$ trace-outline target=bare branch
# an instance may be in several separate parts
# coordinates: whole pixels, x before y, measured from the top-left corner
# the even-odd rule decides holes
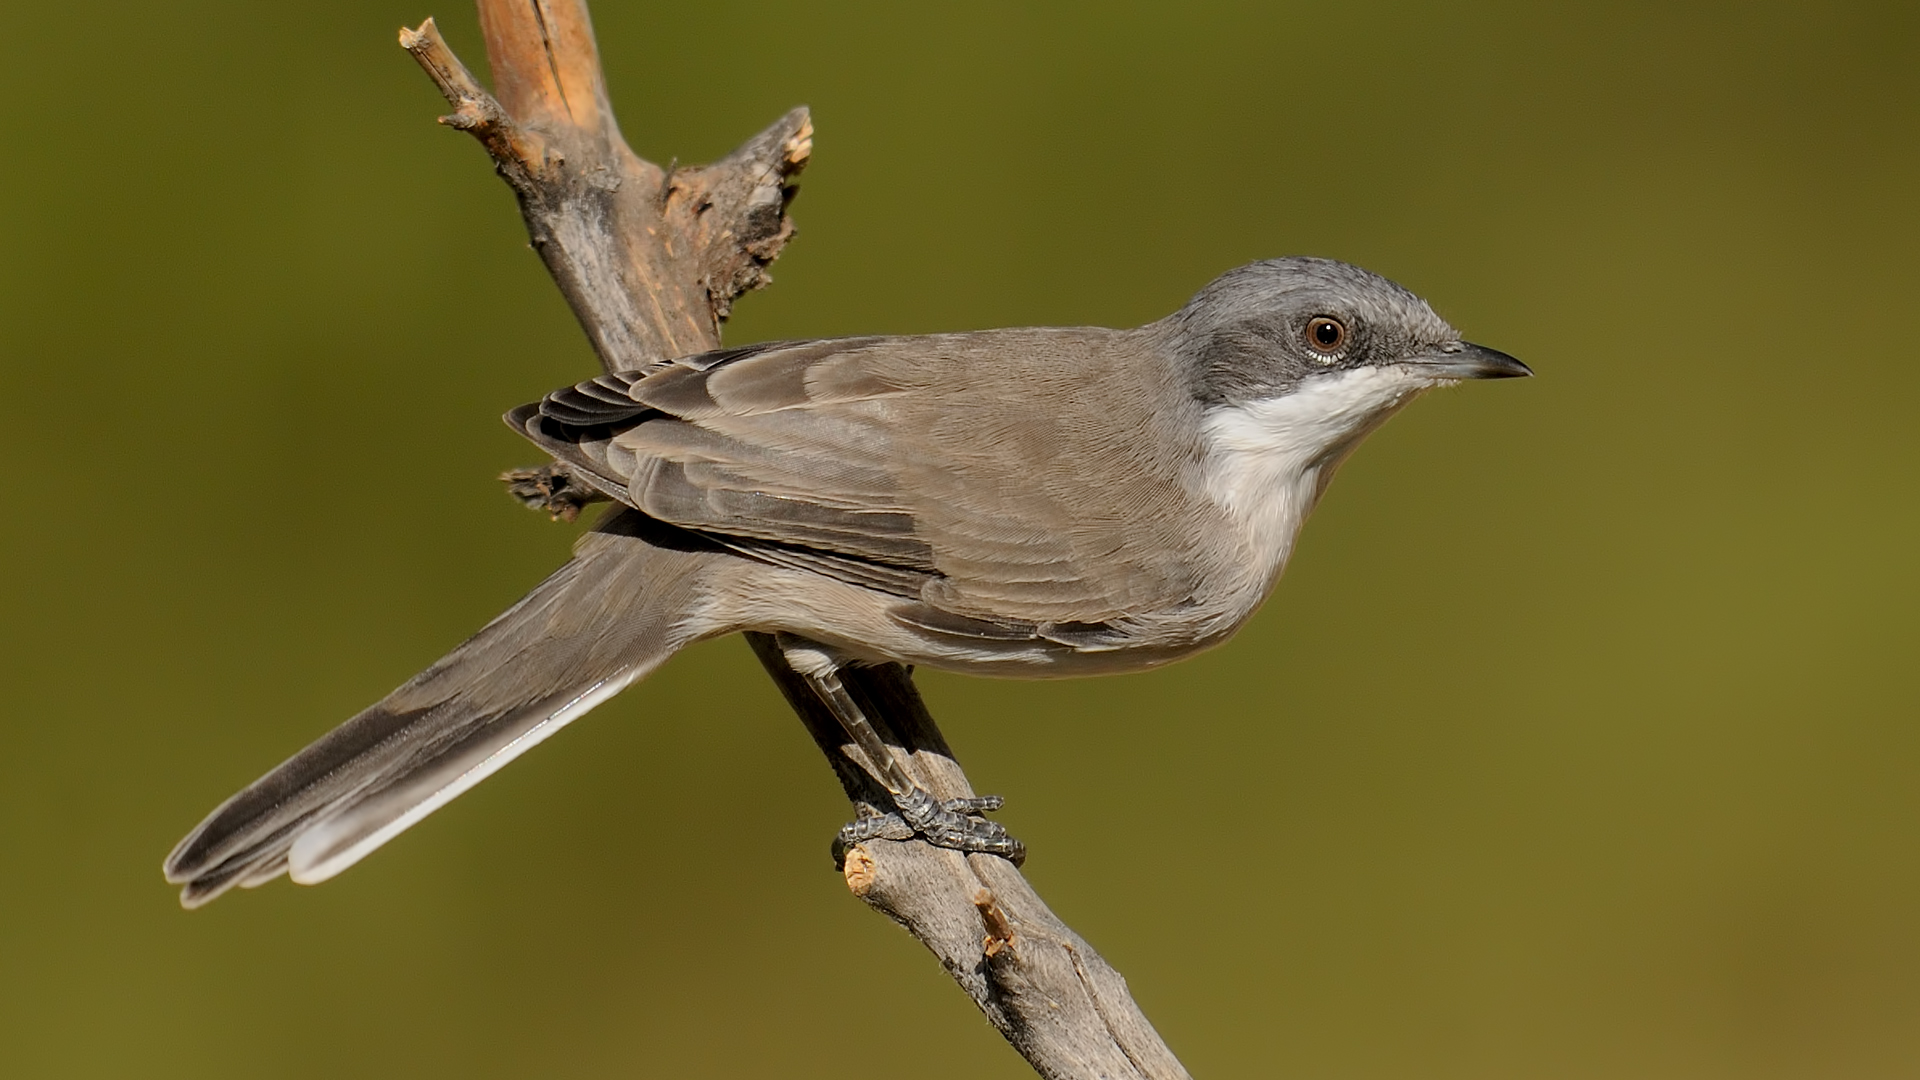
[[[917,841],[872,840],[849,849],[842,868],[850,891],[921,941],[1009,1042],[1046,1078],[1064,1080],[1093,1077],[1170,1080],[1189,1076],[1132,1000],[1124,979],[1047,907],[1013,863],[994,855],[966,855]],[[883,665],[842,671],[848,689],[914,781],[939,800],[976,794],[903,666]],[[858,814],[880,813],[892,807],[884,788],[858,763],[858,752],[801,676],[773,663],[784,655],[769,635],[749,634],[749,642],[836,771]]]
[[[785,211],[795,190],[789,180],[803,168],[811,156],[813,128],[807,109],[797,108],[713,166],[676,172],[662,190],[670,212],[691,218],[684,223],[704,253],[701,277],[717,321],[727,318],[733,298],[772,282],[764,269],[782,250],[795,231]]]
[[[569,466],[556,461],[541,466],[511,469],[498,478],[506,483],[509,495],[530,508],[545,510],[553,520],[571,522],[590,503],[606,501],[606,496],[595,488],[578,480]]]
[[[514,114],[528,123],[602,133],[617,139],[585,0],[476,0],[499,97]]]
[[[498,164],[504,177],[518,190],[530,190],[546,162],[546,149],[538,136],[518,126],[448,47],[431,17],[416,30],[401,29],[398,40],[427,73],[456,111],[439,119],[441,123],[472,133],[488,150]]]

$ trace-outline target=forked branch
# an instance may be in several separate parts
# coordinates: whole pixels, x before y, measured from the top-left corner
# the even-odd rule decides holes
[[[518,197],[530,236],[608,370],[625,370],[718,347],[720,326],[738,295],[769,283],[765,270],[794,233],[786,208],[813,147],[808,111],[797,108],[718,163],[665,170],[632,154],[613,120],[584,0],[477,0],[498,96],[488,93],[451,51],[430,20],[399,37],[454,108],[442,121],[477,137]],[[873,840],[850,848],[842,866],[849,890],[919,939],[1016,1049],[1046,1078],[1176,1078],[1188,1076],[1131,999],[1122,978],[1048,909],[1013,864],[995,855],[965,855],[917,841]],[[847,669],[844,682],[911,776],[937,798],[970,796],[972,789],[903,667]],[[885,792],[859,764],[841,729],[768,635],[748,634],[749,642],[838,774],[858,813],[892,809]],[[566,518],[592,499],[561,464],[509,473],[516,496]]]
[[[484,88],[448,46],[431,17],[415,30],[401,29],[399,42],[418,62],[455,110],[439,118],[441,123],[473,134],[487,149],[503,175],[518,193],[532,189],[546,161],[546,149],[538,137],[516,125],[501,104]]]

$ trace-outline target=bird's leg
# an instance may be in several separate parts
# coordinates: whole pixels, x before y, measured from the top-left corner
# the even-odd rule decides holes
[[[917,836],[936,846],[969,852],[981,852],[1004,856],[1018,865],[1024,861],[1025,847],[999,824],[979,816],[1001,808],[1005,801],[997,795],[939,800],[913,781],[839,679],[839,662],[818,646],[783,634],[779,640],[789,659],[867,759],[869,771],[891,796],[896,811],[858,819],[842,828],[834,841],[836,862],[851,845],[872,839],[909,839]]]
[[[999,824],[978,816],[1000,808],[1005,802],[999,795],[938,800],[909,777],[845,688],[835,670],[807,676],[816,691],[867,758],[875,777],[893,798],[896,812],[858,819],[842,828],[834,841],[836,860],[850,845],[875,838],[907,839],[917,835],[937,847],[1002,855],[1018,865],[1024,861],[1025,847]]]

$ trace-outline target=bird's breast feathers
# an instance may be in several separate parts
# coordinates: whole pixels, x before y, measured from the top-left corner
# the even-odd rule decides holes
[[[1298,533],[1338,466],[1363,438],[1436,381],[1400,367],[1368,367],[1312,378],[1285,396],[1217,406],[1209,410],[1203,423],[1208,454],[1204,489],[1211,500],[1224,509],[1240,534],[1237,538],[1263,579],[1263,588],[1282,570]]]

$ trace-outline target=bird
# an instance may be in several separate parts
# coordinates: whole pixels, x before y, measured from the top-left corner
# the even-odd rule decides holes
[[[984,815],[999,799],[934,800],[902,771],[839,679],[847,667],[890,662],[993,677],[1051,678],[1146,670],[1222,644],[1263,604],[1336,470],[1366,436],[1425,391],[1459,382],[1532,375],[1514,356],[1466,341],[1420,297],[1388,279],[1334,259],[1291,257],[1254,262],[1219,275],[1170,316],[1134,328],[1058,327],[764,342],[658,361],[584,381],[508,412],[505,420],[613,508],[577,542],[572,559],[448,655],[221,804],[176,846],[162,867],[188,908],[287,875],[305,885],[328,879],[694,642],[742,631],[767,633],[860,748],[897,805],[893,813],[847,825],[842,840],[906,828],[940,845],[1020,857],[1024,849]]]

